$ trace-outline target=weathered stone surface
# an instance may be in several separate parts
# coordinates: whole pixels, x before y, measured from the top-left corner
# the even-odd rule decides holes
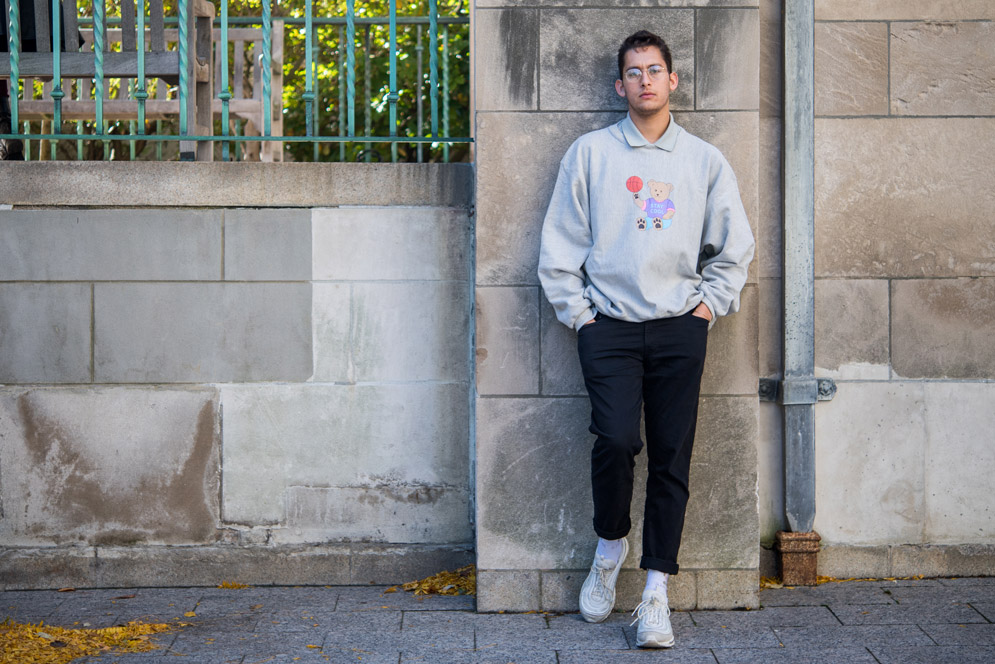
[[[179,283],[104,284],[97,283],[94,296],[95,327],[94,370],[97,382],[155,383],[162,382],[211,382],[308,379],[312,373],[311,320],[311,284]]]
[[[877,0],[871,4],[864,0],[815,0],[816,20],[897,20],[904,19],[927,20],[979,19],[986,18],[995,18],[995,7],[987,0]]]
[[[478,565],[481,569],[582,569],[589,566],[595,536],[591,522],[590,452],[593,436],[587,432],[590,421],[590,406],[587,398],[482,398],[477,401],[477,531]]]
[[[765,119],[781,117],[783,113],[783,24],[780,0],[760,0],[759,5],[760,24],[759,28],[760,50],[760,68],[759,72],[760,84],[760,116]]]
[[[695,105],[697,109],[757,109],[759,105],[759,72],[760,68],[759,11],[752,9],[704,9],[697,12],[695,25],[696,91]]]
[[[540,305],[541,319],[541,394],[548,395],[585,396],[587,395],[577,349],[576,332],[559,322],[551,305],[544,298]]]
[[[759,375],[766,377],[774,377],[781,373],[783,361],[783,288],[781,279],[761,279],[759,285]]]
[[[705,569],[758,568],[757,465],[757,397],[705,397],[700,400],[695,446],[691,465],[690,492],[682,544],[678,561],[682,568]],[[701,581],[699,577],[699,605],[717,608],[701,604]]]
[[[517,612],[536,611],[540,610],[540,571],[489,570],[477,569],[477,612],[484,613],[502,611]]]
[[[593,11],[569,9],[545,9],[540,16],[539,108],[544,111],[555,110],[587,111],[596,110],[626,111],[625,101],[615,92],[614,83],[618,78],[617,51],[624,38],[640,29],[649,29],[664,38],[672,52],[674,70],[679,76],[679,85],[669,98],[673,109],[694,109],[695,72],[694,53],[694,11],[687,9],[660,9],[626,8]],[[577,34],[585,34],[585,40],[576,39]]]
[[[883,578],[891,576],[890,551],[889,546],[844,546],[822,545],[818,555],[818,574],[842,579],[853,578]]]
[[[596,9],[607,7],[619,7],[624,8],[633,6],[633,0],[543,0],[539,3],[534,0],[476,0],[475,5],[479,7],[494,7],[501,6],[538,5],[553,7],[590,7]],[[758,0],[640,0],[638,4],[642,7],[733,7],[756,6]],[[618,41],[622,42],[626,32]]]
[[[718,609],[759,608],[759,575],[756,569],[751,570],[701,570],[696,573],[697,581],[697,609]]]
[[[177,162],[69,161],[33,161],[0,163],[0,180],[6,184],[0,191],[0,204],[28,206],[106,206],[109,201],[125,201],[137,207],[314,207],[347,205],[471,207],[473,203],[473,165],[465,163],[439,163],[405,164],[381,163],[199,162],[195,164]]]
[[[889,84],[888,57],[889,37],[887,24],[866,22],[852,23],[818,23],[815,28],[815,115],[887,115],[889,106]]]
[[[64,547],[52,547],[34,548],[6,548],[0,551],[0,589],[6,590],[25,589],[55,589],[69,587],[85,587],[91,584],[95,573],[95,548],[82,546]]]
[[[814,527],[826,544],[878,545],[894,542],[922,542],[925,513],[924,474],[925,423],[924,419],[925,399],[922,384],[896,382],[872,383],[849,383],[837,393],[832,401],[820,403],[816,410],[816,441],[827,441],[816,445],[816,502],[818,506]]]
[[[639,569],[623,569],[620,573],[617,588],[616,610],[630,612],[641,602],[646,580],[646,571]],[[675,610],[688,610],[696,607],[696,571],[683,569],[677,575],[670,575],[668,582],[668,602],[670,607]]]
[[[934,544],[984,543],[995,544],[995,507],[991,499],[991,481],[995,474],[995,449],[992,444],[992,433],[995,429],[995,383],[968,383],[928,382],[924,385],[927,407],[924,417],[927,433],[925,452],[925,502],[926,508],[925,541]]]
[[[759,432],[757,446],[757,456],[759,523],[760,542],[769,546],[773,541],[777,531],[787,529],[784,507],[783,434],[783,419],[781,406],[771,402],[760,402],[759,407]]]
[[[758,216],[756,223],[757,254],[753,271],[759,278],[780,278],[782,274],[783,252],[783,203],[781,161],[783,122],[778,118],[767,118],[761,117],[759,121],[758,207]]]
[[[357,381],[388,381],[421,380],[468,381],[470,288],[468,281],[448,282],[362,283],[352,285],[351,343],[353,372]]]
[[[540,341],[539,300],[540,296],[539,289],[534,287],[487,287],[476,289],[476,302],[477,324],[476,335],[477,389],[479,394],[537,394],[539,390],[539,345]]]
[[[991,331],[995,322],[995,279],[942,279],[902,280],[892,282],[891,308],[892,324],[892,361],[895,373],[905,378],[989,378],[995,375],[995,347],[991,342]]]
[[[458,546],[451,545],[437,546],[413,545],[383,545],[360,543],[351,544],[351,584],[394,584],[427,577],[441,570],[454,570],[472,563],[474,559],[472,547],[468,545]]]
[[[468,469],[468,397],[466,384],[408,384],[404,385],[324,386],[312,385],[232,386],[221,389],[224,414],[224,521],[252,525],[283,523],[287,488],[296,487],[439,486],[466,486]]]
[[[990,240],[995,230],[995,193],[988,174],[995,171],[995,118],[985,119],[821,119],[816,122],[816,276],[879,276],[883,277],[978,276],[995,274],[995,249]]]
[[[323,382],[354,382],[354,373],[351,363],[352,353],[351,321],[352,283],[315,283],[312,287],[312,319],[313,369],[312,380]]]
[[[995,115],[995,28],[995,23],[986,21],[953,23],[892,23],[890,55],[891,111],[898,115]]]
[[[300,541],[317,543],[340,540],[417,543],[464,542],[472,540],[468,507],[469,503],[467,486],[464,482],[462,486],[435,486],[395,484],[363,487],[321,487],[291,486],[286,490],[287,528],[276,539],[282,542]]]
[[[579,570],[541,571],[541,611],[572,612],[579,610],[579,596],[581,588],[588,574],[589,569],[577,569]]]
[[[91,288],[89,284],[24,284],[0,284],[0,383],[72,383],[89,382],[91,375]]]
[[[0,280],[188,280],[219,279],[221,272],[221,212],[206,210],[107,209],[99,210],[0,210],[0,232],[5,240],[0,245]]]
[[[307,280],[311,279],[312,257],[311,211],[302,209],[230,209],[224,211],[224,279],[238,281],[274,281]]]
[[[475,48],[474,58],[475,72],[474,99],[476,111],[505,110],[536,110],[538,101],[537,83],[538,79],[539,31],[538,9],[524,9],[488,10],[480,9],[474,15]]]
[[[79,389],[5,390],[0,395],[0,465],[3,469],[2,504],[7,507],[0,529],[4,544],[17,546],[83,544],[95,545],[146,543],[190,544],[214,541],[218,522],[220,432],[216,391],[116,388]]]
[[[892,576],[908,576],[921,575],[929,577],[940,576],[963,576],[990,575],[995,561],[995,547],[990,544],[963,544],[942,546],[919,545],[893,546],[891,555]]]
[[[758,377],[758,287],[749,284],[741,293],[740,311],[727,317],[722,317],[709,332],[708,348],[701,388],[701,394],[724,394],[747,395],[756,394]]]
[[[313,279],[318,280],[468,280],[470,227],[466,210],[450,208],[412,207],[365,207],[354,208],[316,209],[312,215],[313,249]]]
[[[620,119],[621,113],[480,113],[476,114],[477,157],[476,278],[479,285],[517,285],[538,284],[537,270],[542,223],[556,179],[559,161],[572,142],[582,134],[605,126]]]
[[[889,356],[890,337],[889,322],[889,294],[887,280],[854,280],[820,279],[815,282],[815,358],[817,375],[848,379],[871,379],[886,380],[890,377]]]

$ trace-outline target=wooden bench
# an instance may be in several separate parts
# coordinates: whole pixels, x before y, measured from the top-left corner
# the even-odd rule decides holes
[[[214,6],[207,0],[190,0],[188,19],[188,56],[187,71],[190,93],[187,101],[188,135],[213,135],[212,95],[214,91],[212,58]],[[18,104],[19,112],[23,106],[25,118],[52,116],[53,103],[49,96],[53,71],[50,11],[45,0],[34,0],[35,52],[21,52],[19,62],[19,77],[25,82],[25,90],[32,90],[29,81],[47,81],[45,100],[26,99]],[[106,30],[103,64],[105,97],[109,87],[105,81],[116,78],[132,79],[138,76],[136,12],[135,0],[121,0],[121,28]],[[79,30],[77,0],[62,0],[62,39],[64,50],[59,58],[62,79],[94,79],[96,72],[92,30]],[[159,79],[170,85],[178,85],[180,69],[178,50],[167,50],[167,43],[178,41],[178,30],[164,30],[163,0],[148,0],[149,9],[145,61],[145,79]],[[62,102],[64,119],[94,119],[95,101],[87,98],[72,100],[68,95]],[[180,150],[184,157],[207,161],[213,159],[213,145],[205,141],[181,141]],[[137,117],[137,101],[106,99],[103,113],[109,119],[121,119],[124,111],[121,105],[128,104],[130,117]],[[0,55],[0,78],[11,78],[9,54]],[[174,116],[179,110],[179,100],[161,100],[171,104]],[[121,43],[121,52],[110,51],[111,42]],[[9,0],[3,0],[4,17],[8,16]],[[147,107],[160,100],[148,99]]]

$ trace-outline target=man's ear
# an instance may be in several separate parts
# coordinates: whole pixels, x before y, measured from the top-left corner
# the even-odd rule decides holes
[[[615,84],[615,89],[617,93],[620,97],[625,97],[625,93],[623,84],[620,79],[616,79]]]
[[[678,84],[678,76],[676,72],[674,72],[669,74],[670,91],[674,91]]]

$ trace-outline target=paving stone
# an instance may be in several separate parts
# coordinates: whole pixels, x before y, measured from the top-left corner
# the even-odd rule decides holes
[[[923,604],[956,603],[995,602],[995,587],[989,586],[977,586],[968,585],[954,589],[946,588],[897,587],[886,589],[898,604]]]
[[[962,645],[967,646],[995,646],[995,624],[962,624],[970,621],[956,621],[960,624],[921,624],[920,627],[935,641],[942,646]],[[976,619],[970,622],[979,622]]]
[[[986,623],[986,619],[977,611],[965,604],[945,603],[927,603],[908,605],[837,605],[831,607],[832,611],[844,625],[860,625],[917,624],[922,625],[926,623]]]
[[[690,615],[696,627],[717,627],[721,628],[783,626],[839,625],[839,621],[826,606],[799,606],[797,607],[766,607],[759,610],[743,611],[693,611]]]
[[[787,650],[782,648],[764,649],[736,648],[718,649],[714,651],[719,664],[755,664],[759,662],[766,664],[838,664],[845,661],[849,664],[878,664],[875,659],[866,648],[853,647],[829,648],[805,648],[800,651],[795,649]]]
[[[814,587],[802,587],[774,589],[770,588],[760,591],[759,596],[761,606],[792,606],[815,605],[856,604],[895,604],[894,599],[881,588],[871,584],[858,584],[832,583]]]
[[[412,592],[400,590],[392,593],[385,592],[385,587],[366,588],[362,587],[349,587],[338,590],[338,602],[335,606],[337,611],[364,611],[381,609],[411,611],[473,611],[476,599],[470,595],[447,596],[443,595],[416,595]]]
[[[446,647],[435,650],[420,649],[404,650],[401,654],[401,664],[435,664],[442,661],[448,664],[558,664],[556,652],[552,650],[538,651],[532,648],[513,649],[509,648],[474,648],[455,649]]]
[[[64,594],[60,595],[50,591],[5,591],[0,593],[0,622],[8,617],[18,622],[38,622],[48,616],[60,606],[65,600]]]
[[[777,639],[787,648],[801,647],[806,648],[817,647],[909,645],[931,646],[935,643],[918,627],[913,625],[875,626],[829,626],[807,627],[779,627],[771,628]]]
[[[980,613],[990,622],[995,623],[995,601],[989,602],[971,602],[971,606]]]
[[[935,580],[940,584],[944,586],[956,587],[965,586],[987,586],[995,588],[995,576],[987,577],[972,577],[950,578],[942,578]]]
[[[678,645],[674,648],[664,652],[651,650],[611,650],[563,651],[558,652],[558,664],[584,664],[660,662],[664,660],[669,664],[714,664],[717,658],[707,649],[685,649],[678,640]]]
[[[733,647],[774,648],[778,647],[778,641],[769,627],[748,627],[692,626],[681,629],[675,628],[675,638],[682,648],[706,648],[717,649]],[[624,629],[629,642],[635,647],[637,626],[626,623]]]
[[[995,647],[941,647],[923,648],[901,647],[873,647],[869,649],[871,653],[879,664],[991,664],[995,659]]]

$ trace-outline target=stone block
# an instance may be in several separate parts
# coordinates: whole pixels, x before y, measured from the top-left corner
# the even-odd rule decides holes
[[[312,287],[312,315],[313,371],[312,380],[322,382],[354,382],[354,373],[351,363],[353,341],[351,335],[351,305],[353,284],[345,283],[315,283]]]
[[[991,483],[995,473],[995,448],[992,444],[992,433],[995,429],[995,384],[989,382],[981,383],[927,382],[924,386],[927,405],[925,421],[927,432],[925,455],[925,541],[933,544],[986,543],[995,545],[995,507],[991,499]]]
[[[383,486],[351,487],[323,487],[291,486],[286,489],[287,528],[274,533],[274,541],[322,543],[328,541],[353,541],[421,543],[466,542],[473,540],[469,520],[469,500],[467,486],[440,486],[392,484]]]
[[[541,610],[553,612],[574,612],[579,611],[579,596],[581,588],[588,574],[588,569],[571,570],[541,571]]]
[[[991,378],[995,372],[995,347],[991,342],[991,331],[995,321],[995,278],[979,279],[926,279],[893,281],[891,297],[892,345],[892,362],[895,374],[907,378]]]
[[[92,585],[95,565],[95,548],[80,546],[28,548],[10,548],[0,549],[0,590],[32,590],[85,587]]]
[[[466,384],[420,384],[380,385],[300,385],[232,386],[222,388],[224,423],[224,521],[249,525],[275,524],[284,522],[286,493],[288,487],[366,487],[390,485],[467,486],[469,455],[467,448],[469,399]]]
[[[311,280],[312,250],[311,211],[304,209],[236,209],[224,210],[224,279],[235,281],[290,281]]]
[[[952,22],[931,22],[891,23],[890,72],[891,110],[894,115],[995,115],[995,93],[993,89],[991,73],[995,67],[995,24],[991,21]]]
[[[822,116],[871,115],[887,115],[889,108],[889,42],[888,25],[883,22],[836,22],[828,23],[818,22],[815,27],[815,113]]]
[[[474,15],[475,51],[474,55],[475,77],[475,107],[477,111],[504,110],[533,110],[537,108],[538,97],[539,13],[537,8],[522,9],[478,10]]]
[[[759,432],[757,446],[758,502],[760,543],[769,546],[774,540],[776,532],[787,528],[784,506],[783,433],[783,426],[782,406],[772,402],[760,402],[759,407]]]
[[[482,398],[477,400],[476,509],[478,565],[481,569],[514,569],[575,570],[589,567],[596,536],[593,530],[590,479],[590,451],[593,438],[587,431],[590,421],[590,406],[587,398]]]
[[[476,312],[477,316],[476,337],[477,389],[480,394],[537,394],[539,390],[540,357],[539,289],[534,287],[486,287],[476,289]]]
[[[522,571],[477,569],[477,611],[481,613],[538,611],[540,607],[540,572],[536,570]]]
[[[88,382],[91,377],[91,288],[89,284],[21,284],[0,284],[0,383],[75,383]]]
[[[871,4],[863,0],[815,0],[816,20],[892,20],[911,19],[924,20],[928,19],[943,20],[995,18],[995,7],[987,0],[956,0],[944,2],[933,0],[877,0]]]
[[[689,109],[694,107],[695,76],[694,47],[694,11],[689,9],[655,9],[627,7],[594,11],[575,9],[544,9],[540,15],[539,108],[544,111],[557,110],[581,111],[610,110],[625,112],[626,102],[615,91],[614,84],[618,77],[617,52],[622,40],[639,29],[648,29],[664,38],[672,52],[674,70],[679,76],[679,85],[669,98],[673,109]],[[574,37],[582,33],[587,37],[580,41]]]
[[[995,170],[995,118],[816,119],[816,244],[815,267],[817,276],[911,278],[995,275],[995,250],[990,241],[993,226],[990,212],[995,206],[995,192],[987,175]]]
[[[737,178],[742,200],[752,228],[754,237],[758,237],[758,188],[759,184],[758,165],[761,160],[759,153],[759,118],[757,112],[674,112],[675,120],[685,129],[717,147],[729,162]],[[757,276],[757,266],[753,265],[750,270],[747,283],[755,283]]]
[[[759,318],[758,322],[759,348],[759,375],[766,377],[778,376],[782,373],[783,357],[783,287],[781,279],[761,279],[759,286]]]
[[[533,6],[539,4],[544,7],[570,7],[599,9],[607,7],[615,7],[624,8],[633,6],[632,0],[544,0],[538,4],[534,0],[476,0],[475,7]],[[757,6],[759,0],[644,0],[639,3],[639,7],[660,7],[664,8],[679,7],[736,7]],[[626,33],[617,40],[621,43]]]
[[[762,156],[758,165],[758,199],[759,203],[756,238],[757,244],[754,272],[759,278],[780,278],[782,274],[783,254],[783,202],[781,160],[783,122],[778,118],[765,118],[761,117],[759,121],[759,152]]]
[[[822,279],[815,281],[815,359],[817,375],[844,379],[887,380],[890,376],[889,288],[887,280]]]
[[[756,569],[750,570],[700,570],[696,572],[697,598],[697,609],[734,609],[743,608],[754,609],[759,607],[759,575]]]
[[[5,240],[0,246],[0,280],[195,280],[218,279],[221,273],[221,212],[208,210],[118,209],[90,210],[0,210],[0,229]]]
[[[351,545],[351,583],[355,585],[362,584],[392,585],[426,577],[444,570],[454,570],[473,563],[474,558],[472,546],[448,546],[360,544]]]
[[[469,345],[470,284],[466,281],[378,283],[358,283],[352,285],[351,340],[353,373],[356,381],[410,381],[415,380],[468,381]]]
[[[704,397],[700,400],[697,429],[689,483],[690,493],[681,549],[678,561],[683,569],[756,569],[758,565],[757,450],[756,443],[758,435],[757,398],[753,397]]]
[[[163,382],[213,382],[279,380],[303,380],[312,376],[311,315],[311,285],[270,283],[145,283],[141,284],[97,283],[94,292],[95,342],[94,350],[95,378],[98,382],[156,383]]]
[[[312,212],[313,279],[318,280],[469,280],[469,263],[470,223],[466,210],[454,208],[408,207],[363,207],[351,208],[317,209]]]
[[[740,312],[719,319],[709,332],[708,347],[701,388],[701,394],[722,394],[755,395],[758,387],[758,303],[759,297],[757,285],[748,285],[741,293]]]
[[[8,507],[0,527],[0,535],[7,546],[87,544],[94,545],[149,543],[156,544],[194,544],[215,541],[218,518],[220,432],[216,391],[118,388],[67,389],[5,390],[0,395],[0,465],[3,469],[2,504]]]
[[[759,34],[760,22],[759,11],[751,9],[703,9],[696,12],[695,33],[696,86],[695,107],[699,109],[721,109],[756,110],[759,106],[760,38]]]
[[[856,578],[885,578],[891,576],[890,553],[890,546],[869,546],[823,545],[818,555],[818,574],[841,579]]]
[[[540,305],[541,329],[540,355],[541,359],[541,393],[545,395],[587,396],[586,390],[577,350],[577,336],[575,331],[560,323],[556,317],[553,308],[544,298]]]
[[[696,608],[696,572],[692,570],[682,570],[679,574],[671,575],[668,580],[668,601],[670,608],[676,611],[690,610]],[[646,572],[640,569],[623,569],[620,573],[617,588],[617,596],[616,611],[632,612],[640,602],[646,579]]]
[[[479,285],[538,285],[537,269],[542,224],[557,176],[559,161],[574,140],[584,133],[601,128],[619,120],[622,113],[491,113],[478,112],[476,116],[477,198],[476,233],[476,280]]]
[[[921,542],[925,520],[924,457],[926,431],[924,413],[926,405],[922,384],[897,382],[871,383],[849,383],[837,393],[832,401],[820,403],[815,410],[817,441],[825,441],[816,445],[816,502],[818,506],[814,526],[826,544],[881,545],[893,542]]]
[[[891,574],[896,577],[923,576],[929,577],[972,576],[991,576],[995,560],[995,546],[989,543],[983,544],[938,545],[909,545],[893,546],[891,550]]]
[[[760,0],[759,5],[760,68],[759,72],[760,84],[759,96],[761,118],[780,118],[783,114],[783,20],[780,0]]]

